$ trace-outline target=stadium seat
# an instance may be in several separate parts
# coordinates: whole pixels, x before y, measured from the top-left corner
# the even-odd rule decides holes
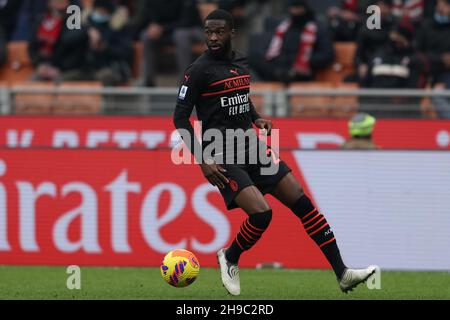
[[[17,93],[13,99],[13,106],[14,114],[19,115],[46,115],[51,114],[53,106],[55,102],[55,95],[46,93]],[[53,88],[54,84],[51,82],[17,82],[11,87],[16,89],[19,87],[30,88],[34,89]]]
[[[275,91],[284,89],[284,84],[279,82],[252,82],[251,89],[252,90],[260,91],[267,90]],[[266,114],[265,113],[264,106],[264,96],[260,94],[251,94],[251,99],[255,107],[256,111],[262,115]]]
[[[335,96],[333,103],[333,107],[330,111],[330,116],[344,118],[342,117],[349,118],[357,112],[359,103],[358,100],[358,96]],[[359,85],[356,83],[338,83],[336,86],[337,89],[358,89]]]
[[[57,97],[56,101],[53,107],[53,114],[62,115],[96,115],[100,113],[102,106],[102,95],[89,93],[83,94],[66,94],[60,93]],[[102,88],[101,82],[90,81],[86,82],[80,82],[64,82],[60,84],[59,88],[68,88],[85,89]]]
[[[335,61],[332,66],[322,70],[318,71],[316,77],[316,81],[338,83],[343,82],[344,78],[354,72],[354,58],[356,50],[356,43],[338,42],[334,44],[335,56]]]
[[[289,101],[291,108],[291,115],[295,117],[323,117],[328,116],[328,111],[333,104],[333,98],[329,96],[311,96],[291,95]],[[328,82],[298,82],[290,85],[289,89],[333,89],[333,84]]]
[[[356,43],[350,42],[336,42],[334,45],[336,58],[335,59],[337,63],[338,63],[345,68],[353,68],[354,64],[354,59],[357,47]]]
[[[12,42],[8,44],[8,57],[6,62],[4,66],[0,68],[0,80],[10,82],[22,82],[26,81],[30,78],[32,74],[34,69],[28,54],[28,46],[27,42]]]

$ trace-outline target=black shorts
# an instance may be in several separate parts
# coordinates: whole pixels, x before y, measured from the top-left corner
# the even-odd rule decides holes
[[[245,188],[253,185],[257,187],[263,195],[272,192],[282,178],[292,171],[284,161],[280,161],[277,165],[278,169],[276,173],[272,175],[268,175],[262,174],[261,170],[264,166],[260,164],[246,165],[230,164],[232,165],[226,164],[222,166],[228,171],[223,174],[229,179],[230,183],[225,185],[225,189],[219,189],[221,194],[224,199],[227,208],[229,211],[238,207],[234,200],[239,193]]]

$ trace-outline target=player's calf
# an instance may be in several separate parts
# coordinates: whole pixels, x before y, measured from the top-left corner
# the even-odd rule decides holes
[[[336,239],[330,225],[325,218],[312,203],[307,195],[303,194],[300,198],[291,208],[295,215],[299,217],[307,233],[319,247],[331,265],[338,279],[341,279],[346,267],[342,260],[339,249],[336,242]]]
[[[252,248],[261,237],[270,224],[272,217],[272,209],[267,211],[250,215],[248,219],[245,220],[241,227],[239,232],[233,242],[230,246],[226,251],[225,255],[227,260],[232,263],[237,264],[241,254],[246,251]]]

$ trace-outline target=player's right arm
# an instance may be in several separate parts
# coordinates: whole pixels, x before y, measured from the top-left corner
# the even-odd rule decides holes
[[[186,72],[181,87],[180,87],[178,99],[173,118],[174,125],[180,133],[183,140],[186,144],[200,166],[205,177],[211,184],[220,188],[224,188],[228,180],[223,173],[227,171],[216,163],[207,161],[203,163],[203,158],[202,154],[196,154],[194,150],[202,150],[201,144],[196,138],[193,126],[189,120],[193,109],[199,99],[203,85],[203,79],[202,74],[198,67],[193,64]]]

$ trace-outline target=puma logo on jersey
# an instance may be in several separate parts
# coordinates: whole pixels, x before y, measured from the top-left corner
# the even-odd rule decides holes
[[[231,68],[230,73],[237,75],[239,75],[239,73],[237,69],[232,69]]]

